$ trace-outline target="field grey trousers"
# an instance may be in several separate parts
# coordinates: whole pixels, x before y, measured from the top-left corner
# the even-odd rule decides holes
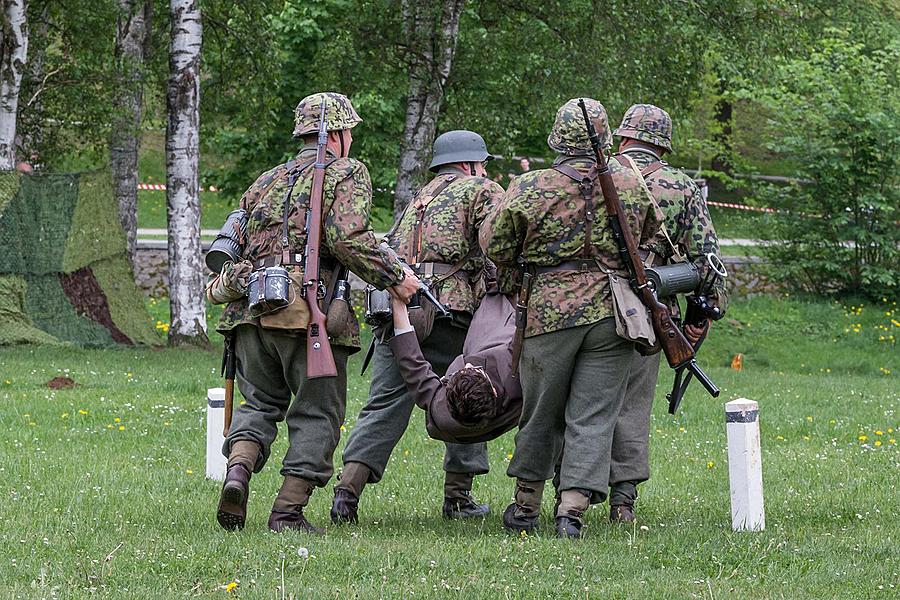
[[[637,497],[636,486],[650,477],[649,458],[649,433],[651,412],[659,371],[661,353],[645,357],[635,353],[626,387],[625,398],[614,429],[609,472],[610,494],[610,505],[633,505]]]
[[[515,451],[507,472],[509,476],[529,481],[545,481],[553,477],[557,459],[561,453],[560,490],[578,489],[590,491],[592,503],[602,502],[607,496],[613,431],[621,406],[635,346],[616,335],[614,319],[608,318],[596,323],[538,335],[525,340],[520,368],[524,397],[520,428],[515,440]]]
[[[392,451],[408,427],[415,401],[409,392],[389,346],[377,342],[372,363],[372,378],[368,402],[359,415],[343,452],[343,463],[358,462],[367,466],[371,472],[368,483],[376,483],[382,478]],[[443,376],[451,363],[462,351],[467,330],[453,325],[446,319],[437,319],[431,334],[421,345],[423,355],[439,376]],[[447,443],[444,461],[444,471],[452,473],[481,474],[487,473],[489,469],[486,444],[455,444]]]
[[[282,464],[281,474],[302,478],[324,488],[333,474],[333,454],[340,438],[340,428],[345,416],[346,392],[346,365],[350,349],[340,346],[332,346],[338,376],[309,379],[306,375],[306,337],[302,334],[284,333],[242,324],[235,329],[236,383],[247,402],[236,407],[231,428],[223,447],[223,453],[228,457],[233,441],[250,440],[259,444],[261,451],[253,472],[259,472],[269,458],[271,446],[276,436],[278,421],[287,420],[289,446]]]

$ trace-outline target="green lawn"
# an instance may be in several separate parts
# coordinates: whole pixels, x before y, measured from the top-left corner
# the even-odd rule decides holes
[[[253,480],[248,527],[241,533],[223,533],[213,519],[219,484],[204,480],[204,390],[218,385],[218,352],[137,349],[9,348],[0,350],[0,498],[0,597],[224,597],[230,595],[247,598],[364,598],[389,597],[520,598],[896,598],[900,579],[900,545],[897,431],[900,427],[896,343],[900,321],[893,301],[866,303],[859,314],[846,305],[760,298],[735,305],[705,346],[702,361],[723,391],[718,401],[693,388],[676,417],[667,415],[662,397],[671,375],[664,373],[652,425],[653,478],[642,489],[638,527],[609,526],[604,505],[587,512],[587,538],[576,544],[547,536],[515,537],[502,532],[499,515],[511,498],[512,484],[503,471],[514,448],[512,433],[490,444],[493,472],[477,481],[476,495],[490,503],[494,513],[484,522],[448,523],[440,518],[442,445],[426,438],[420,410],[396,451],[384,481],[369,488],[362,502],[360,526],[329,529],[324,537],[269,533],[264,525],[279,482],[277,459]],[[760,401],[767,530],[761,534],[731,533],[722,402],[743,396]],[[352,358],[347,429],[364,401],[368,383],[358,376],[360,354]],[[319,525],[327,524],[331,487],[315,493],[307,514]],[[74,378],[75,389],[51,391],[43,383],[60,374]],[[735,353],[745,355],[741,372],[728,367]],[[162,324],[167,317],[164,304],[150,306]],[[286,445],[282,434],[272,455],[280,456]],[[542,518],[550,525],[550,491]]]

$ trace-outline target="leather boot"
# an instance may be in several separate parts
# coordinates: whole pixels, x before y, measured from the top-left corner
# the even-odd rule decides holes
[[[249,493],[249,482],[254,467],[258,458],[260,449],[259,445],[249,440],[238,440],[233,443],[230,451],[227,470],[217,510],[217,520],[221,527],[227,530],[239,530],[243,528],[246,520],[247,504]]]
[[[310,523],[303,514],[303,509],[307,504],[314,487],[312,483],[301,478],[292,476],[286,474],[284,481],[273,506],[268,522],[269,528],[277,533],[286,530],[293,530],[308,533],[320,534],[325,532]]]
[[[344,465],[344,469],[339,477],[339,482],[335,485],[333,501],[330,515],[332,523],[336,525],[344,523],[358,523],[358,505],[361,494],[371,474],[371,470],[364,464],[357,462],[349,462]]]
[[[528,481],[517,479],[516,484],[515,501],[506,508],[503,515],[503,524],[506,529],[512,531],[530,533],[537,529],[540,513],[540,507],[545,481]]]
[[[634,512],[634,507],[631,505],[610,505],[610,515],[609,519],[611,523],[616,523],[629,524],[636,521],[636,516]]]
[[[570,489],[561,491],[559,504],[556,515],[556,529],[557,537],[572,539],[578,539],[582,538],[583,516],[589,505],[590,491],[578,489]]]
[[[610,511],[610,523],[622,523],[629,524],[635,522],[636,518],[634,510],[634,505],[638,495],[637,486],[639,482],[635,481],[623,481],[612,484],[609,497]]]
[[[449,519],[484,518],[491,512],[488,504],[479,504],[473,496],[471,490],[474,478],[474,474],[464,474],[447,472],[445,476],[444,499],[442,510],[443,517]]]

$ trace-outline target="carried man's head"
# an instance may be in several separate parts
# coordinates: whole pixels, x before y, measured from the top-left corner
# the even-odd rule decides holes
[[[484,139],[477,133],[465,130],[454,130],[442,134],[435,139],[433,147],[433,157],[428,169],[435,173],[439,171],[441,167],[453,166],[471,175],[486,176],[485,163],[494,158],[487,150]]]
[[[295,112],[293,137],[303,139],[305,143],[316,143],[322,109],[322,101],[325,100],[325,124],[328,135],[327,148],[340,157],[347,157],[353,140],[350,130],[362,121],[348,98],[344,95],[334,92],[322,92],[307,96],[297,105]]]
[[[673,127],[671,118],[665,110],[650,104],[636,104],[629,108],[626,112],[619,127],[612,134],[623,138],[619,150],[623,150],[630,146],[641,145],[648,145],[660,156],[667,151],[672,152],[671,141]]]
[[[560,154],[572,156],[593,155],[592,149],[583,114],[579,105],[579,97],[568,101],[557,112],[555,121],[547,140],[549,147]],[[599,137],[601,146],[604,150],[610,148],[612,144],[612,139],[606,111],[602,104],[594,99],[584,98],[586,108],[589,116]]]
[[[473,424],[478,423],[483,420],[493,418],[497,412],[496,401],[497,394],[489,377],[483,368],[466,363],[465,367],[447,377],[445,381],[446,398],[449,410],[453,418],[462,423]]]

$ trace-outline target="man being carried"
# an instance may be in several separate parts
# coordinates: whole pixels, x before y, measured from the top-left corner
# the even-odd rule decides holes
[[[426,430],[433,439],[460,444],[484,442],[498,437],[518,424],[522,406],[522,390],[518,379],[513,373],[512,343],[515,330],[514,307],[506,296],[498,293],[487,293],[475,313],[463,346],[463,352],[451,364],[443,378],[439,377],[424,356],[410,321],[407,305],[397,298],[392,299],[394,333],[389,345],[408,388],[418,406],[426,411]]]

